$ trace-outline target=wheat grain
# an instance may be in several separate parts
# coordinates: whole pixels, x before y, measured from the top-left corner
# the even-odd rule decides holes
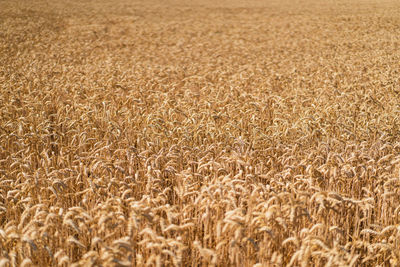
[[[391,0],[383,3],[373,0],[360,6],[359,0],[320,4],[315,1],[220,1],[198,0],[189,3],[181,0],[164,3],[158,0],[138,4],[123,0],[81,2],[39,1],[33,3],[0,1],[0,51],[0,91],[0,266],[65,266],[130,265],[181,266],[193,265],[272,266],[320,266],[397,265],[399,258],[399,182],[398,101],[398,25],[399,4]]]

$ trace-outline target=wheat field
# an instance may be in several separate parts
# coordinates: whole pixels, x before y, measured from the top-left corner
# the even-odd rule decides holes
[[[284,1],[132,0],[90,1],[0,0],[0,266],[342,266],[400,266],[400,83],[400,3],[396,1],[344,1],[288,0]]]

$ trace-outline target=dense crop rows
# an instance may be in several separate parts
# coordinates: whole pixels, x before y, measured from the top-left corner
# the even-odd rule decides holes
[[[399,137],[400,93],[400,5],[394,1],[264,1],[127,1],[35,1],[0,1],[0,266],[58,266],[66,265],[141,266],[147,264],[158,266],[254,266],[394,266],[400,264],[400,141]]]

